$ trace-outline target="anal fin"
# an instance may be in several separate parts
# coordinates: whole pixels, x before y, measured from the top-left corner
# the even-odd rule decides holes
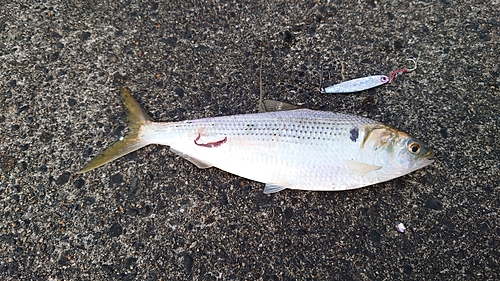
[[[266,182],[265,187],[263,193],[265,194],[269,194],[278,192],[283,190],[287,188],[285,187],[277,184],[267,183]]]
[[[198,159],[186,154],[172,148],[169,150],[176,154],[192,163],[201,169],[204,169],[212,167],[212,165],[204,162]]]

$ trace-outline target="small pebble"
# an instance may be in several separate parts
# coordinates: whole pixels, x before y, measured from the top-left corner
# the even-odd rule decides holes
[[[397,231],[401,233],[404,233],[406,229],[405,225],[404,224],[400,222],[401,223],[397,223],[395,226]]]

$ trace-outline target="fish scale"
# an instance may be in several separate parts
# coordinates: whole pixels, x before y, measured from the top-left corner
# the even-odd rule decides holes
[[[233,174],[266,184],[264,192],[269,193],[280,191],[286,188],[308,190],[327,191],[351,189],[386,181],[410,172],[431,163],[433,153],[419,141],[402,132],[370,119],[353,115],[304,109],[215,117],[175,122],[153,122],[125,89],[123,96],[131,133],[124,140],[111,146],[80,172],[85,172],[149,144],[167,145],[174,152],[201,168],[216,167]],[[419,153],[412,153],[409,149],[409,144],[418,144]]]

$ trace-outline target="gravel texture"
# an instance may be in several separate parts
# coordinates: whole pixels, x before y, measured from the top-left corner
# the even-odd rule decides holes
[[[441,1],[209,1],[202,4],[195,1],[0,1],[0,22],[0,280],[500,280],[500,142],[500,68],[500,0]],[[201,170],[160,146],[150,146],[84,175],[74,174],[90,159],[127,132],[118,88],[125,84],[155,120],[169,121],[256,112],[259,89],[258,76],[261,62],[266,97],[321,110],[341,111],[369,117],[409,132],[427,143],[436,151],[437,161],[431,166],[390,182],[347,192],[286,191],[264,196],[262,185],[214,168]],[[324,66],[326,83],[384,73],[413,65],[405,59],[421,55],[417,71],[397,77],[393,84],[351,95],[323,95],[318,92],[318,71]],[[403,233],[397,232],[395,225],[401,221],[408,229]]]

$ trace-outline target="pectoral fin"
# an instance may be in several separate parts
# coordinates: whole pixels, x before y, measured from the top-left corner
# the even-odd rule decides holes
[[[344,163],[345,167],[353,174],[358,175],[364,175],[369,172],[381,169],[383,167],[355,161],[351,160],[345,160]]]
[[[169,150],[176,154],[192,163],[201,169],[204,169],[212,167],[212,165],[204,162],[198,159],[183,153],[175,149],[171,148]]]

